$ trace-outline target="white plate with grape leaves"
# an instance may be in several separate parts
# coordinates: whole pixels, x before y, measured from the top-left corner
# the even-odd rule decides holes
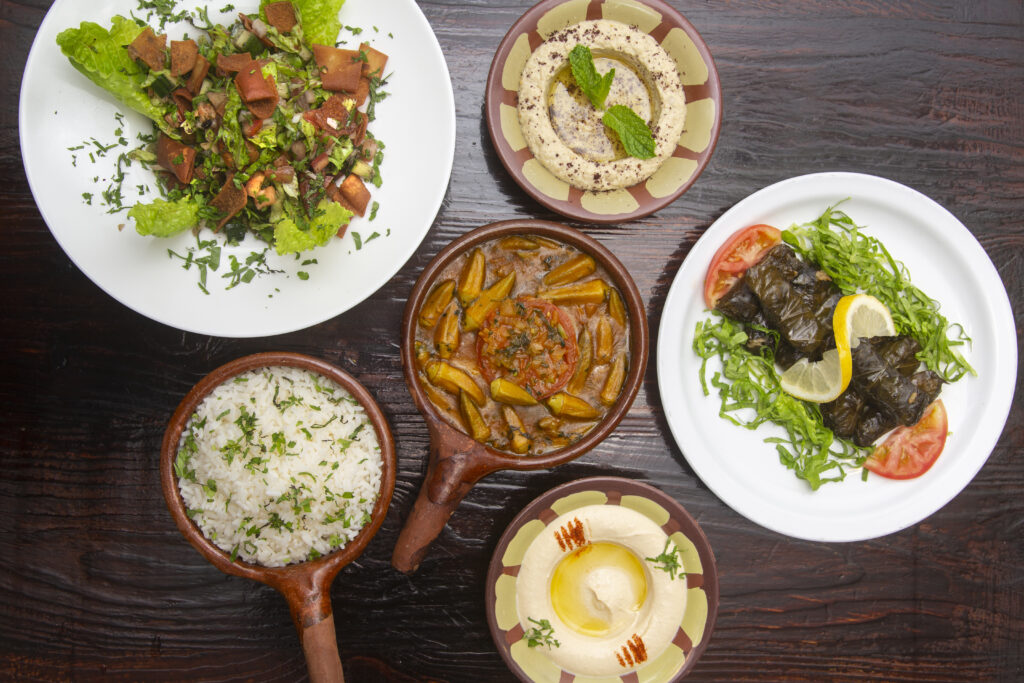
[[[1017,358],[1016,335],[1010,304],[997,270],[969,230],[947,210],[921,193],[893,181],[869,175],[836,172],[795,177],[760,190],[735,205],[710,226],[689,252],[669,291],[661,322],[657,350],[657,372],[666,418],[676,442],[695,473],[725,503],[750,520],[784,535],[816,541],[854,541],[879,537],[911,526],[940,509],[969,483],[988,458],[1003,429],[1013,397]],[[712,387],[710,396],[704,396],[698,376],[701,360],[692,348],[696,323],[711,316],[704,305],[703,286],[706,270],[717,248],[737,230],[762,222],[782,229],[816,219],[825,209],[842,201],[840,207],[865,233],[880,239],[894,256],[908,267],[913,283],[941,303],[941,312],[952,322],[960,322],[974,343],[963,352],[978,374],[944,386],[941,396],[948,412],[949,433],[944,450],[932,468],[917,479],[898,481],[871,475],[863,482],[860,470],[851,470],[843,482],[824,484],[815,492],[780,462],[774,446],[763,439],[783,434],[781,428],[768,424],[751,431],[719,417],[720,400]],[[716,368],[709,362],[708,381]]]
[[[197,268],[182,270],[180,261],[168,257],[168,248],[184,256],[197,239],[189,232],[165,239],[139,236],[126,212],[109,214],[98,198],[113,173],[117,154],[139,145],[135,135],[153,130],[148,120],[121,105],[72,67],[55,42],[58,32],[87,20],[109,27],[114,14],[144,16],[135,0],[107,0],[85,3],[72,0],[57,0],[46,15],[35,39],[25,68],[20,105],[20,131],[22,154],[29,183],[44,220],[67,255],[97,286],[142,315],[182,330],[224,337],[268,336],[305,328],[336,316],[365,300],[386,283],[414,253],[432,224],[446,192],[454,158],[455,130],[454,94],[442,51],[424,15],[413,0],[348,0],[338,16],[344,26],[362,28],[358,35],[343,27],[338,38],[351,48],[364,40],[389,55],[386,91],[391,95],[378,104],[370,130],[386,145],[380,189],[369,187],[380,208],[373,221],[355,217],[344,238],[296,257],[268,254],[268,264],[285,272],[260,277],[227,291],[230,253],[242,260],[266,245],[250,236],[238,247],[223,247],[220,269],[207,275],[208,296],[197,285]],[[130,146],[113,149],[106,158],[90,163],[88,150],[68,151],[93,137],[103,145],[116,142],[117,112],[124,113],[123,134]],[[155,186],[153,174],[135,165],[123,185],[127,204],[139,185]],[[210,18],[216,23],[232,23],[237,13],[216,13],[211,6]],[[235,1],[236,11],[256,12],[258,0]],[[170,38],[180,38],[187,24],[167,25]],[[181,0],[176,9],[196,9],[209,3]],[[93,193],[92,205],[87,204],[82,193]]]

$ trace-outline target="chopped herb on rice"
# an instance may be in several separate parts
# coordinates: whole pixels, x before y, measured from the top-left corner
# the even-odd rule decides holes
[[[375,429],[364,429],[370,421],[361,405],[332,380],[301,369],[276,367],[242,374],[216,388],[198,407],[184,430],[174,466],[187,512],[207,537],[234,559],[274,567],[314,559],[346,545],[369,520],[379,493],[382,463]],[[316,440],[308,429],[316,429]]]

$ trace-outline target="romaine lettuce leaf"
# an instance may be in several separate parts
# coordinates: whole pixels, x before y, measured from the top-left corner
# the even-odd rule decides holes
[[[57,43],[74,67],[96,84],[110,93],[120,102],[151,119],[167,134],[176,139],[180,136],[169,125],[164,118],[166,114],[176,111],[173,104],[162,105],[153,102],[145,91],[152,79],[139,64],[132,59],[126,48],[143,29],[140,25],[118,14],[112,18],[112,26],[109,31],[94,22],[82,22],[79,28],[71,28],[61,32],[57,37]]]
[[[245,138],[237,118],[243,107],[241,97],[233,83],[228,83],[227,88],[228,97],[225,106],[225,111],[222,124],[217,133],[218,139],[226,145],[234,160],[236,167],[244,167],[248,162],[248,151]]]
[[[322,200],[318,206],[319,215],[310,221],[309,230],[303,230],[290,218],[283,218],[275,227],[274,233],[275,249],[280,254],[298,253],[317,246],[324,246],[336,235],[340,227],[348,223],[353,213],[336,202],[328,200]]]
[[[201,206],[200,202],[193,198],[183,197],[173,202],[169,202],[159,198],[150,203],[140,203],[131,208],[127,215],[136,220],[136,230],[141,235],[152,235],[158,237],[169,237],[196,226],[199,221],[198,213]]]
[[[339,19],[339,14],[345,0],[290,0],[295,7],[306,45],[321,44],[331,46],[335,45],[342,25]],[[261,0],[260,7],[260,15],[265,18],[263,7],[275,0]]]

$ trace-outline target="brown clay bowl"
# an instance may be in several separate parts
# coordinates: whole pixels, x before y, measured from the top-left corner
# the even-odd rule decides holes
[[[190,543],[212,564],[225,573],[255,580],[271,586],[283,594],[289,605],[307,661],[310,677],[314,682],[343,680],[330,597],[330,584],[342,568],[361,554],[384,520],[394,490],[396,466],[394,441],[384,415],[370,393],[349,374],[323,360],[295,353],[271,352],[245,356],[215,369],[192,388],[176,409],[165,432],[160,456],[160,475],[165,500],[178,528]],[[382,460],[381,488],[370,521],[359,534],[341,549],[314,560],[278,568],[270,568],[230,559],[229,555],[207,539],[198,527],[187,515],[178,487],[173,465],[183,430],[196,408],[211,391],[228,379],[250,370],[274,366],[296,367],[318,373],[333,380],[348,391],[364,408],[377,434]]]
[[[406,574],[417,569],[432,542],[440,533],[462,499],[483,476],[498,470],[532,470],[548,468],[573,460],[593,448],[612,432],[628,411],[641,385],[649,353],[647,321],[642,297],[625,267],[606,247],[579,231],[561,224],[537,220],[507,220],[480,227],[453,241],[426,266],[410,293],[404,316],[401,352],[406,380],[415,403],[425,419],[431,436],[431,444],[427,473],[414,506],[400,534],[393,553],[392,566]],[[573,246],[589,254],[606,270],[623,297],[628,313],[631,331],[629,371],[618,399],[604,418],[581,439],[570,446],[544,454],[522,456],[500,451],[476,441],[450,424],[430,401],[420,384],[417,375],[414,347],[418,312],[436,279],[448,264],[481,243],[516,234],[531,234],[548,237]]]

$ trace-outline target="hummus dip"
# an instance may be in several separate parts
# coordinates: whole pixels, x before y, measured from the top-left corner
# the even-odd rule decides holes
[[[674,151],[682,134],[685,118],[685,99],[676,63],[653,37],[627,24],[609,20],[589,20],[555,32],[531,54],[521,75],[518,93],[518,113],[523,134],[534,157],[555,176],[582,190],[603,191],[628,187],[648,179]],[[627,154],[615,134],[607,130],[601,119],[603,112],[596,109],[575,83],[569,61],[569,54],[578,43],[590,47],[598,73],[603,75],[614,67],[615,73],[605,107],[620,104],[630,108],[649,124],[655,143],[655,155],[649,159],[637,159]]]
[[[527,549],[516,582],[517,609],[522,627],[527,632],[545,619],[551,626],[551,642],[540,646],[552,661],[566,671],[583,676],[616,676],[630,672],[659,656],[674,639],[681,626],[686,604],[686,576],[677,573],[675,578],[650,559],[663,554],[668,536],[657,524],[637,511],[617,505],[588,505],[563,514],[546,527]]]

